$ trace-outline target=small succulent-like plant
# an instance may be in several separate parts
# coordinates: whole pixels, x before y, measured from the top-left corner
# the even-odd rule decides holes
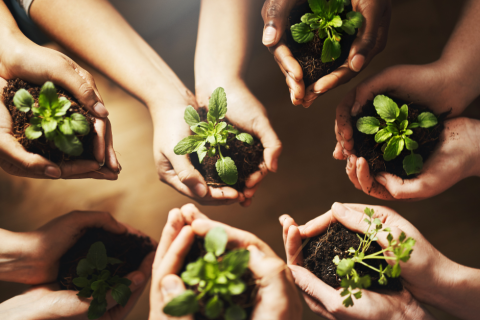
[[[338,255],[332,260],[337,266],[336,272],[341,279],[341,287],[345,289],[341,293],[342,297],[348,296],[343,301],[344,307],[354,306],[353,297],[360,299],[362,295],[362,289],[370,288],[371,282],[370,275],[360,276],[355,269],[355,264],[361,264],[379,273],[379,278],[378,283],[385,286],[388,282],[387,277],[396,278],[400,276],[401,272],[400,261],[405,262],[409,260],[416,241],[410,237],[406,238],[406,234],[402,232],[398,240],[394,240],[389,227],[384,228],[379,218],[373,219],[374,210],[366,207],[364,211],[369,218],[363,219],[369,226],[366,231],[363,238],[357,234],[360,241],[359,247],[356,249],[351,247],[348,251],[352,257],[340,259]],[[369,248],[372,242],[378,240],[377,235],[380,231],[388,233],[387,238],[389,246],[375,253],[366,255],[364,254]],[[381,263],[379,268],[373,267],[365,261],[374,259],[392,260],[396,261],[393,266],[388,264],[385,268]],[[385,256],[383,254],[389,252],[393,255]]]
[[[405,157],[403,161],[403,167],[407,175],[415,174],[421,172],[423,165],[423,160],[422,156],[413,152],[419,147],[418,143],[408,137],[414,133],[411,129],[420,127],[423,128],[429,128],[437,125],[438,121],[435,115],[430,112],[424,112],[418,115],[417,120],[411,123],[407,120],[408,116],[408,107],[405,103],[400,109],[393,100],[386,96],[382,95],[377,95],[373,103],[378,115],[385,121],[385,125],[381,124],[377,117],[370,116],[359,118],[356,124],[358,130],[363,133],[371,135],[375,133],[375,141],[378,143],[384,143],[382,147],[384,161],[389,161],[395,159],[402,152],[404,148],[411,151],[411,154]]]
[[[25,131],[25,135],[28,139],[32,140],[40,138],[44,132],[47,139],[54,142],[56,147],[66,154],[73,156],[80,156],[83,152],[83,145],[75,134],[84,135],[89,134],[90,126],[84,115],[78,113],[74,113],[69,117],[65,116],[71,106],[71,102],[65,97],[58,97],[54,84],[51,82],[46,82],[41,89],[38,100],[38,107],[34,106],[35,102],[32,96],[27,90],[23,89],[18,90],[15,95],[13,101],[18,110],[25,113],[31,110],[33,115],[30,119],[30,124]]]
[[[177,317],[193,314],[199,310],[199,302],[203,297],[207,296],[208,300],[205,306],[205,315],[210,319],[215,319],[223,313],[226,320],[241,320],[246,319],[247,314],[243,308],[233,303],[231,297],[237,295],[242,294],[246,289],[246,284],[240,279],[248,267],[249,257],[249,251],[245,249],[236,249],[224,254],[228,238],[225,230],[221,227],[215,227],[208,232],[205,238],[205,248],[207,253],[196,261],[188,264],[185,271],[181,274],[182,281],[191,286],[197,286],[198,295],[192,290],[187,290],[164,306],[163,311],[165,314]]]
[[[343,12],[345,6],[350,4],[350,0],[315,0],[308,0],[309,5],[313,13],[307,13],[302,16],[300,23],[291,26],[291,31],[293,39],[299,43],[305,43],[310,41],[314,38],[316,30],[321,39],[325,39],[323,46],[321,58],[323,63],[332,62],[341,56],[341,47],[340,43],[342,31],[350,35],[355,34],[355,30],[362,26],[364,18],[361,13],[353,11],[346,13],[346,19],[342,20],[339,14]]]
[[[93,297],[88,310],[88,319],[96,319],[101,317],[107,310],[107,303],[106,299],[107,291],[111,289],[111,294],[114,300],[119,304],[124,307],[128,301],[131,295],[131,291],[129,287],[131,283],[130,279],[123,278],[111,273],[107,268],[107,265],[114,265],[122,263],[119,259],[108,257],[105,246],[100,240],[91,245],[86,258],[80,260],[76,269],[78,277],[73,279],[73,284],[79,288],[82,288],[77,295],[86,298]]]
[[[242,133],[231,125],[228,125],[225,121],[219,121],[225,117],[227,110],[227,100],[225,92],[223,88],[219,87],[213,92],[209,101],[209,108],[207,116],[207,122],[201,121],[198,113],[192,106],[188,106],[185,111],[184,118],[190,129],[197,135],[191,135],[183,139],[175,146],[174,151],[176,155],[184,155],[196,152],[201,164],[205,156],[214,157],[218,154],[219,158],[216,163],[216,169],[222,181],[229,185],[233,185],[237,182],[238,176],[237,168],[233,160],[229,157],[224,157],[221,151],[222,147],[228,149],[227,142],[235,138],[241,141],[252,145],[254,141],[252,136],[246,133]],[[229,133],[235,134],[235,137],[227,141]]]

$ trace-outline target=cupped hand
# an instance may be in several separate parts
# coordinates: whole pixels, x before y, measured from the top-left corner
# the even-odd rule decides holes
[[[338,86],[347,82],[354,77],[369,64],[373,57],[380,53],[386,46],[391,14],[391,2],[387,0],[351,0],[353,11],[360,12],[365,18],[363,26],[359,30],[356,38],[351,47],[348,58],[343,65],[333,72],[321,78],[307,88],[305,88],[302,69],[286,44],[283,35],[288,23],[288,17],[292,8],[297,4],[305,2],[301,0],[267,0],[263,6],[262,13],[264,24],[263,42],[270,50],[286,78],[287,85],[290,91],[292,103],[296,105],[303,104],[304,107],[309,107],[318,96]]]
[[[240,248],[248,248],[250,255],[249,268],[253,273],[259,286],[256,303],[251,320],[263,319],[282,320],[301,318],[301,304],[290,274],[282,260],[262,241],[252,234],[211,220],[203,214],[193,205],[188,204],[179,209],[173,209],[170,213],[158,247],[153,269],[153,276],[150,300],[150,320],[167,319],[173,319],[162,313],[163,306],[176,296],[182,293],[185,289],[183,282],[177,275],[180,271],[184,259],[196,235],[205,237],[209,230],[217,226],[222,226],[227,233],[228,237],[227,247],[231,249]],[[193,319],[190,317],[184,317],[185,320]]]

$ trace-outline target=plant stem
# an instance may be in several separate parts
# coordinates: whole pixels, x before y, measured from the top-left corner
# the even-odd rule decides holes
[[[380,273],[381,271],[378,269],[367,264],[362,261],[360,261],[358,262],[376,271]]]

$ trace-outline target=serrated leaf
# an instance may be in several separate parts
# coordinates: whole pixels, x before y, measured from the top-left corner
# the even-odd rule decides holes
[[[68,136],[61,133],[57,133],[54,138],[54,140],[55,146],[63,152],[69,155],[74,156],[78,156],[82,154],[83,152],[83,148],[82,144],[78,138],[74,135],[70,135]]]
[[[349,307],[354,305],[353,301],[351,296],[347,297],[347,298],[343,300],[343,305],[348,308]]]
[[[88,319],[97,319],[99,318],[106,312],[107,308],[107,304],[106,300],[101,302],[100,303],[97,299],[93,299],[90,304],[88,311]]]
[[[216,169],[220,177],[223,182],[229,185],[233,185],[237,182],[238,176],[237,168],[233,160],[229,157],[224,157],[223,159],[221,158],[217,160],[216,165]]]
[[[339,42],[337,41],[333,41],[329,38],[326,38],[324,42],[323,48],[322,50],[321,61],[324,63],[328,63],[334,61],[340,56],[341,52],[341,46]]]
[[[216,295],[215,295],[208,301],[205,307],[205,315],[210,319],[216,319],[220,314],[223,309],[223,301]]]
[[[373,134],[377,133],[380,128],[380,123],[378,119],[374,117],[368,116],[370,117],[363,117],[358,119],[356,125],[358,130],[363,133],[368,134]]]
[[[190,126],[194,126],[198,124],[201,121],[198,112],[190,105],[185,109],[184,118],[185,122]]]
[[[84,115],[77,113],[75,113],[71,115],[71,126],[73,130],[77,133],[81,135],[86,135],[89,133],[90,129],[90,125]]]
[[[25,131],[25,135],[28,139],[33,140],[39,138],[41,135],[42,137],[42,129],[37,125],[30,125]]]
[[[409,137],[405,137],[404,139],[407,150],[414,150],[418,148],[418,143],[410,138]]]
[[[223,227],[215,227],[210,230],[207,234],[205,238],[205,249],[209,252],[214,253],[217,257],[223,254],[226,248],[226,245],[228,241],[228,237],[226,232]]]
[[[349,22],[350,23],[351,23],[354,28],[361,28],[364,20],[364,18],[362,14],[359,12],[351,11],[347,13],[346,12],[346,17]]]
[[[342,259],[339,263],[336,271],[339,276],[342,277],[349,275],[352,270],[354,266],[354,261],[350,259]]]
[[[302,22],[291,26],[291,30],[292,38],[298,43],[305,43],[309,42],[314,38],[314,34],[309,25],[305,23]]]
[[[225,320],[242,320],[246,319],[247,315],[244,309],[237,305],[232,305],[226,310],[225,315]]]
[[[421,155],[417,154],[413,154],[406,156],[403,160],[403,167],[407,175],[416,174],[421,172],[423,168],[423,159]]]
[[[74,285],[80,288],[84,288],[89,286],[90,285],[90,281],[85,277],[76,277],[78,278],[74,278],[72,281]]]
[[[408,119],[408,107],[405,103],[400,109],[400,113],[398,119],[397,117],[397,121],[401,123],[403,121]]]
[[[311,11],[317,14],[321,14],[325,15],[326,13],[327,8],[327,4],[326,0],[308,0],[308,1]]]
[[[31,108],[33,108],[34,102],[34,100],[32,96],[27,90],[23,89],[19,89],[15,94],[14,98],[13,99],[14,104],[18,110],[22,112],[26,112],[30,111]]]
[[[191,153],[197,148],[198,144],[202,143],[205,139],[203,137],[195,135],[191,135],[191,136],[186,137],[179,142],[175,147],[174,149],[174,153],[178,155],[183,155]]]
[[[87,259],[81,259],[78,264],[76,270],[78,276],[82,277],[86,277],[91,274],[92,274],[95,268],[95,266],[90,263]]]
[[[215,128],[217,134],[223,133],[221,132],[227,127],[227,123],[225,122],[219,122]]]
[[[55,116],[64,116],[68,110],[71,106],[71,102],[66,98],[64,97],[60,97],[58,100],[58,104],[56,105],[56,109]]]
[[[126,305],[132,293],[129,287],[123,284],[117,284],[114,288],[113,286],[111,293],[114,300],[123,307]]]
[[[215,119],[215,121],[217,121],[224,118],[226,114],[227,110],[227,99],[226,94],[223,88],[219,87],[214,90],[214,91],[211,96],[209,102],[209,110],[207,115],[211,119]]]
[[[362,293],[363,292],[359,291],[355,293],[354,294],[354,295],[356,299],[360,299],[362,297]]]
[[[41,125],[43,129],[46,133],[54,131],[57,127],[57,121],[53,119],[49,119],[43,118],[41,124]]]
[[[92,265],[98,270],[102,270],[106,268],[108,261],[107,253],[106,250],[105,245],[100,241],[98,241],[93,244],[90,247],[86,257],[88,261]]]
[[[58,103],[58,96],[55,87],[53,83],[49,81],[47,81],[41,88],[38,100],[40,106],[48,108],[55,108]]]
[[[438,121],[436,117],[433,113],[429,112],[423,112],[418,116],[417,121],[420,127],[425,128],[433,127],[434,126],[438,124]]]
[[[251,145],[253,145],[254,141],[253,137],[250,134],[246,133],[241,133],[237,135],[236,134],[236,139],[237,139],[243,142],[247,143]]]
[[[384,142],[392,136],[392,133],[386,128],[384,128],[376,133],[375,137],[375,141],[378,143],[382,143]]]
[[[392,122],[396,120],[400,113],[400,110],[397,105],[393,100],[386,96],[382,95],[377,95],[374,99],[373,103],[377,112],[380,116],[383,119],[387,122]]]
[[[195,293],[191,290],[186,290],[180,295],[172,299],[169,303],[164,306],[163,311],[166,315],[174,316],[175,317],[179,317],[195,313],[199,308]]]
[[[398,136],[393,136],[389,141],[385,149],[383,157],[385,161],[389,161],[395,159],[402,151],[404,147],[404,142],[403,138]]]

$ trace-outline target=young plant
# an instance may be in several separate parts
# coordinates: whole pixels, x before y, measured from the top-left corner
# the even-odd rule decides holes
[[[386,96],[382,95],[375,96],[373,103],[378,114],[386,123],[386,125],[381,124],[378,118],[370,116],[359,118],[356,124],[358,130],[363,133],[371,135],[375,133],[375,141],[378,143],[383,143],[382,150],[384,153],[383,157],[386,162],[395,159],[403,150],[405,146],[412,153],[403,159],[403,167],[408,176],[409,175],[421,172],[423,165],[423,160],[422,156],[418,154],[414,154],[413,150],[417,149],[419,146],[417,142],[407,136],[414,134],[411,129],[420,127],[425,128],[429,128],[437,125],[438,121],[434,114],[430,112],[424,112],[418,115],[416,122],[409,123],[407,119],[408,117],[408,107],[405,103],[400,109],[393,100]]]
[[[196,261],[188,264],[185,271],[181,274],[182,281],[191,286],[197,286],[198,295],[192,290],[188,290],[171,300],[162,310],[165,314],[177,317],[193,314],[199,310],[199,301],[205,296],[209,298],[205,305],[205,315],[210,319],[215,319],[223,313],[226,320],[245,320],[247,315],[244,309],[233,303],[231,297],[243,293],[246,288],[246,284],[240,279],[248,267],[249,257],[249,251],[245,249],[241,249],[233,250],[223,255],[225,251],[227,242],[227,235],[225,231],[222,227],[217,227],[210,230],[205,237],[205,248],[208,252]]]
[[[360,241],[359,247],[355,249],[351,247],[348,251],[352,257],[340,260],[338,255],[332,260],[337,266],[337,273],[341,278],[341,287],[345,289],[341,293],[342,297],[347,296],[343,302],[345,307],[354,306],[353,297],[360,299],[362,295],[362,289],[368,288],[371,284],[371,280],[370,275],[360,276],[355,269],[355,263],[364,265],[379,273],[379,278],[378,283],[381,285],[387,285],[387,277],[396,278],[400,276],[401,272],[400,261],[407,262],[410,258],[411,253],[416,242],[412,237],[406,238],[406,234],[402,232],[398,240],[394,240],[389,227],[383,228],[381,221],[377,218],[373,219],[374,209],[365,208],[364,212],[369,218],[363,219],[369,226],[366,231],[363,238],[357,234]],[[373,241],[377,241],[377,235],[379,231],[389,232],[387,238],[389,243],[388,247],[372,254],[365,254]],[[379,269],[370,265],[365,261],[371,259],[395,260],[395,265],[392,266],[388,264],[385,268],[380,264]],[[388,256],[382,255],[387,252],[391,252],[394,256]]]
[[[305,43],[311,41],[314,37],[316,29],[321,40],[325,38],[323,46],[321,58],[323,63],[331,62],[340,57],[341,51],[341,47],[340,43],[342,31],[350,35],[355,34],[355,30],[362,26],[364,18],[361,13],[352,11],[346,14],[346,19],[342,20],[339,14],[343,12],[345,6],[350,4],[350,0],[315,0],[308,0],[311,9],[313,13],[306,13],[301,18],[302,22],[291,26],[291,31],[293,39],[299,43]]]
[[[242,133],[231,125],[227,125],[227,122],[219,121],[225,117],[227,110],[227,100],[225,92],[223,88],[219,87],[213,92],[209,102],[209,110],[207,116],[207,122],[200,121],[200,116],[192,106],[188,106],[185,111],[184,118],[187,124],[189,124],[191,129],[196,135],[189,136],[183,139],[175,146],[174,151],[176,155],[184,155],[196,152],[201,164],[205,156],[214,157],[218,154],[219,158],[216,163],[216,169],[222,181],[229,185],[233,185],[237,182],[238,176],[237,168],[233,160],[229,157],[222,156],[221,147],[229,149],[228,142],[235,138],[241,141],[252,145],[254,141],[252,136],[246,133]],[[235,137],[228,140],[229,133],[235,134]]]
[[[93,297],[88,310],[88,319],[95,319],[99,318],[106,312],[107,304],[106,297],[107,291],[111,289],[111,295],[116,302],[124,307],[129,299],[131,294],[129,286],[132,282],[128,279],[113,274],[107,269],[107,265],[114,265],[122,263],[119,259],[108,257],[105,246],[102,242],[98,241],[91,245],[86,258],[80,260],[77,266],[77,273],[78,277],[73,279],[73,284],[81,289],[77,295],[86,298]]]
[[[41,89],[38,100],[38,107],[34,107],[35,102],[32,96],[27,90],[23,89],[18,90],[15,95],[13,101],[18,110],[25,113],[31,110],[33,115],[30,119],[30,124],[25,131],[25,136],[31,140],[38,139],[44,133],[47,139],[54,142],[56,147],[66,154],[73,156],[80,156],[83,152],[83,148],[82,144],[75,134],[84,135],[88,134],[90,130],[90,126],[84,115],[78,113],[74,113],[69,117],[65,116],[71,105],[70,101],[64,97],[58,97],[54,84],[51,82],[46,82]]]

